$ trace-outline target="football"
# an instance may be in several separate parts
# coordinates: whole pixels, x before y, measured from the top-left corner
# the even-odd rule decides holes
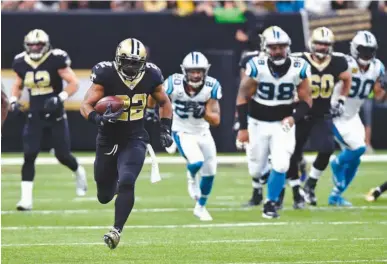
[[[110,104],[112,108],[112,112],[115,112],[121,109],[124,105],[124,100],[118,97],[114,96],[108,96],[99,100],[95,106],[95,110],[100,114],[106,113],[105,112],[107,108]]]

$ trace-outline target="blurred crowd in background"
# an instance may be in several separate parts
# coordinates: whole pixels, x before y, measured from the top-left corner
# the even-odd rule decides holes
[[[182,16],[194,13],[206,13],[209,17],[221,12],[243,13],[249,11],[256,13],[275,12],[297,12],[303,9],[315,13],[325,13],[333,10],[353,8],[378,10],[387,12],[387,1],[372,1],[368,0],[356,1],[341,1],[319,0],[304,0],[282,1],[261,1],[257,0],[235,1],[213,1],[185,0],[167,1],[163,0],[157,1],[120,1],[116,0],[110,1],[38,1],[34,0],[30,1],[9,1],[2,1],[2,10],[25,10],[48,11],[73,10],[88,10],[109,9],[113,11],[135,11],[156,12],[171,11]]]

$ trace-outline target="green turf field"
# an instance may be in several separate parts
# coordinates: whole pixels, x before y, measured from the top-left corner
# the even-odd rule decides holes
[[[87,197],[75,198],[75,187],[73,179],[69,171],[60,165],[37,165],[34,195],[34,211],[27,213],[15,212],[15,206],[19,199],[20,185],[20,166],[2,166],[2,250],[1,263],[43,264],[50,263],[158,263],[196,263],[364,263],[387,263],[387,196],[381,198],[377,203],[371,204],[365,202],[363,196],[370,188],[378,185],[387,179],[387,163],[363,163],[353,185],[346,195],[356,206],[351,209],[332,208],[327,206],[327,198],[331,185],[329,172],[325,173],[318,187],[319,207],[315,210],[294,211],[291,207],[291,195],[288,189],[285,209],[278,220],[266,220],[261,217],[261,208],[245,210],[240,207],[241,203],[246,201],[251,191],[251,185],[246,166],[220,166],[208,207],[214,222],[201,222],[192,215],[194,203],[187,194],[186,187],[185,169],[183,165],[159,165],[164,180],[156,184],[151,184],[149,180],[150,166],[146,165],[137,183],[135,210],[130,217],[118,248],[112,251],[102,244],[102,237],[113,223],[114,201],[107,205],[100,205],[96,199],[96,191],[92,176],[92,166],[86,166],[89,176],[89,191]]]

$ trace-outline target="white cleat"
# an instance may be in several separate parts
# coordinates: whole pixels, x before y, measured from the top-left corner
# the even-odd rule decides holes
[[[191,198],[196,201],[200,198],[201,194],[200,189],[198,187],[197,183],[196,178],[192,178],[190,172],[187,172],[188,188],[188,192]]]
[[[32,201],[29,202],[24,200],[25,201],[21,200],[17,203],[16,208],[19,211],[28,211],[32,210]]]
[[[87,183],[86,172],[84,168],[85,167],[79,166],[76,172],[75,171],[76,187],[76,195],[79,196],[84,196],[86,195],[87,187]]]
[[[202,221],[212,221],[213,219],[207,210],[205,206],[202,206],[197,203],[195,207],[193,212],[195,216],[199,218]]]

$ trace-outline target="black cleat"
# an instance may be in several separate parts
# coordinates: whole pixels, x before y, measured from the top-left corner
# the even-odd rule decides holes
[[[245,207],[250,207],[257,206],[261,204],[263,199],[262,187],[258,188],[253,188],[253,191],[251,199],[246,203],[241,206]]]
[[[298,209],[304,209],[305,207],[304,191],[302,190],[300,186],[294,186],[293,189],[293,199],[294,203],[293,204],[293,208],[297,210]]]
[[[119,243],[120,241],[120,232],[116,229],[114,227],[106,234],[105,234],[103,238],[106,245],[111,249],[115,249]]]
[[[267,200],[263,207],[262,217],[269,219],[279,218],[279,214],[278,214],[276,209],[275,202],[268,200]]]
[[[308,187],[310,186],[305,185],[304,190],[305,193],[304,198],[307,203],[313,206],[317,206],[317,199],[316,197],[314,188]]]

